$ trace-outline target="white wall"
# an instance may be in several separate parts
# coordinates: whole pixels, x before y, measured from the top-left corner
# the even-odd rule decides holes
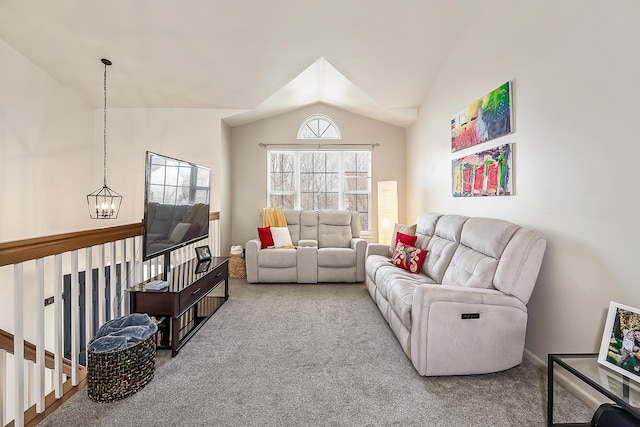
[[[538,282],[528,306],[529,320],[526,348],[543,362],[549,352],[597,352],[603,329],[605,312],[611,299],[640,308],[640,293],[637,274],[640,206],[636,193],[640,147],[634,132],[640,88],[640,63],[637,46],[640,35],[640,3],[634,0],[596,1],[575,0],[526,2],[495,0],[487,3],[453,49],[421,106],[419,122],[408,131],[407,149],[408,213],[411,218],[424,211],[496,217],[539,229],[547,236],[547,251]],[[450,116],[506,81],[513,81],[515,133],[454,154],[450,152]],[[515,142],[514,157],[515,195],[510,197],[458,198],[451,197],[451,159],[507,142]]]
[[[92,223],[88,216],[86,195],[101,186],[102,179],[91,175],[93,149],[94,109],[58,83],[7,44],[0,39],[0,140],[0,199],[2,203],[0,210],[0,242],[36,237],[89,228]]]
[[[326,114],[335,120],[342,132],[341,144],[381,144],[372,151],[372,211],[373,235],[377,236],[376,220],[377,210],[377,181],[398,180],[399,217],[402,222],[405,218],[405,191],[406,183],[404,178],[405,160],[405,129],[339,109],[320,103],[311,106],[245,125],[232,128],[231,160],[232,164],[232,213],[233,217],[232,244],[244,246],[249,239],[257,238],[256,228],[260,222],[260,209],[267,205],[267,186],[266,182],[267,166],[267,150],[258,146],[259,143],[270,144],[298,144],[296,137],[299,126],[305,118],[316,113]]]
[[[118,219],[111,221],[96,221],[89,218],[85,195],[103,186],[103,109],[91,107],[0,39],[0,175],[0,200],[4,200],[0,217],[0,242],[142,221],[143,216],[145,151],[150,150],[210,167],[212,171],[211,210],[220,211],[224,197],[229,198],[229,130],[223,135],[222,118],[237,111],[218,109],[108,109],[107,178],[109,187],[123,195],[123,204]],[[222,229],[229,230],[230,223]],[[226,231],[228,241],[231,231]]]
[[[109,185],[125,197],[121,211],[122,217],[130,219],[126,223],[141,221],[144,213],[144,168],[146,151],[150,151],[187,161],[193,162],[211,169],[211,211],[221,211],[223,201],[229,197],[229,174],[228,131],[223,132],[222,119],[234,110],[138,108],[140,109],[112,109],[108,111],[109,146],[108,167]],[[222,249],[229,243],[231,225],[229,212],[221,212],[221,231],[225,240],[221,245]],[[102,128],[96,131],[101,134]],[[95,114],[103,114],[100,110]]]

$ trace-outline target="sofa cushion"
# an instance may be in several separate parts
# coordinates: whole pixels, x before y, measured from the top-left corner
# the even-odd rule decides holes
[[[449,265],[454,254],[459,244],[438,236],[433,236],[429,241],[427,248],[429,249],[429,254],[423,266],[422,271],[436,282],[441,283],[446,270]]]
[[[388,266],[389,258],[385,256],[379,255],[370,255],[366,258],[365,265],[365,269],[366,273],[372,280],[376,281],[376,274],[379,268],[383,266]]]
[[[436,225],[442,214],[434,213],[423,213],[418,216],[416,223],[416,234],[419,234],[429,236],[434,236],[435,232]]]
[[[488,256],[495,258],[500,258],[507,244],[515,233],[520,227],[512,223],[498,219],[480,218],[469,218],[465,223],[462,229],[461,240],[462,244]]]
[[[313,240],[317,240],[318,236],[318,212],[316,211],[305,210],[300,212],[300,239]]]
[[[376,273],[376,284],[380,293],[385,299],[389,299],[389,290],[397,280],[405,279],[417,284],[434,284],[435,282],[428,277],[422,274],[413,274],[405,270],[395,267],[387,262],[386,265],[379,268]]]
[[[477,288],[493,288],[492,283],[498,263],[497,259],[487,256],[468,247],[463,245],[459,245],[454,254],[442,280],[442,285],[463,286]]]
[[[277,268],[296,267],[297,256],[296,249],[284,248],[274,248],[276,249],[262,250],[258,252],[258,267]]]
[[[291,239],[293,245],[297,245],[299,239],[301,238],[300,233],[300,222],[301,224],[300,215],[300,210],[283,209],[283,211]]]
[[[336,247],[349,248],[351,243],[352,236],[351,219],[352,216],[350,211],[329,210],[331,211],[322,211],[318,213],[318,244],[319,248]]]
[[[411,311],[414,292],[419,283],[405,278],[396,280],[392,287],[388,291],[388,301],[391,309],[401,321],[404,326],[410,330],[411,326]]]
[[[459,215],[443,215],[438,221],[435,231],[435,235],[437,235],[448,240],[456,242],[460,242],[460,239],[464,223],[469,219],[468,217]]]
[[[416,286],[426,284],[434,284],[434,281],[422,274],[413,274],[401,269],[395,267],[387,263],[387,265],[379,268],[376,274],[376,283],[380,295],[388,301],[390,308],[407,328],[410,329],[411,307],[413,299],[413,294]]]
[[[338,267],[336,268],[352,267],[356,265],[356,251],[350,248],[320,248],[318,251],[318,267]]]

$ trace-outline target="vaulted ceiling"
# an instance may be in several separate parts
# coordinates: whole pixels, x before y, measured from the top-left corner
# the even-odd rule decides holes
[[[95,107],[102,106],[103,56],[114,62],[108,70],[108,101],[110,107],[181,108],[218,108],[238,110],[238,114],[225,119],[233,126],[319,102],[405,127],[415,120],[418,107],[461,30],[481,1],[465,0],[54,0],[0,0],[0,38],[58,81]]]

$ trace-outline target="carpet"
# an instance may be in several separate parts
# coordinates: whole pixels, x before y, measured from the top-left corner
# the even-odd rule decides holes
[[[422,377],[418,375],[378,310],[363,284],[275,285],[252,285],[241,279],[231,279],[230,298],[173,359],[167,350],[158,350],[155,377],[143,390],[119,402],[97,403],[88,399],[85,387],[42,422],[43,426],[392,426],[546,426],[546,375],[526,360],[518,367],[494,374],[451,377]],[[557,384],[554,422],[588,422],[593,411]],[[464,348],[452,357],[470,357]]]

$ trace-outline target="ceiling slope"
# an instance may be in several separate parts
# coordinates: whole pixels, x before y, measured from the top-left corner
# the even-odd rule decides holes
[[[461,29],[480,2],[465,0],[406,0],[394,2],[386,0],[269,0],[109,0],[0,0],[0,38],[58,81],[95,107],[100,107],[102,99],[102,56],[113,61],[108,77],[110,107],[163,108],[222,108],[248,111],[228,120],[233,126],[317,102],[321,102],[401,126],[409,126],[413,121],[418,107]]]

